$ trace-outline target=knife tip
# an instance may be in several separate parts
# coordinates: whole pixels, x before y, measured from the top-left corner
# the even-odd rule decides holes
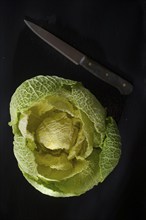
[[[34,27],[34,23],[31,22],[31,21],[24,19],[24,22],[31,30],[33,25]],[[32,29],[32,31],[33,31],[33,30]]]
[[[28,24],[28,22],[25,18],[24,20],[24,23],[27,24]]]
[[[28,26],[31,26],[33,24],[30,20],[24,19],[24,23]]]

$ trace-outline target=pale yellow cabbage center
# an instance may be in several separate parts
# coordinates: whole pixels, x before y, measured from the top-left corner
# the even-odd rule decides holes
[[[75,120],[66,113],[62,112],[58,113],[55,113],[51,114],[51,116],[44,119],[37,129],[36,133],[37,141],[45,147],[51,150],[55,150],[62,149],[69,150],[74,144],[77,139],[77,134],[79,130],[79,129]]]

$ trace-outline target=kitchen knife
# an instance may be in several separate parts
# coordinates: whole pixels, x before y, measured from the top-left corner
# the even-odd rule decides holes
[[[67,58],[77,65],[80,65],[87,70],[100,79],[111,85],[119,90],[122,95],[127,95],[131,93],[133,89],[133,88],[132,84],[127,81],[116,74],[112,72],[112,71],[96,62],[89,58],[81,52],[71,46],[65,42],[55,36],[39,26],[29,21],[25,20],[24,21],[29,28],[38,36],[44,41],[55,49]]]

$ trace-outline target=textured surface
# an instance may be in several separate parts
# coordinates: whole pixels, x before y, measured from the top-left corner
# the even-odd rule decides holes
[[[10,110],[11,120],[10,125],[12,125],[15,140],[14,143],[14,153],[19,165],[27,180],[37,189],[43,193],[59,197],[63,197],[79,195],[87,191],[104,180],[115,167],[119,161],[121,142],[119,132],[116,123],[112,117],[106,119],[106,112],[104,108],[93,94],[92,94],[78,82],[54,76],[37,76],[22,83],[16,90],[11,99],[10,106]],[[51,180],[51,189],[50,187]]]

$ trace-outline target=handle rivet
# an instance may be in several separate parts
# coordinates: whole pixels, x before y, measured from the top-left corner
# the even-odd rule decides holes
[[[87,64],[90,66],[93,64],[90,62]]]
[[[109,75],[108,73],[105,74],[107,78]]]
[[[126,83],[123,83],[123,87],[126,87]]]

